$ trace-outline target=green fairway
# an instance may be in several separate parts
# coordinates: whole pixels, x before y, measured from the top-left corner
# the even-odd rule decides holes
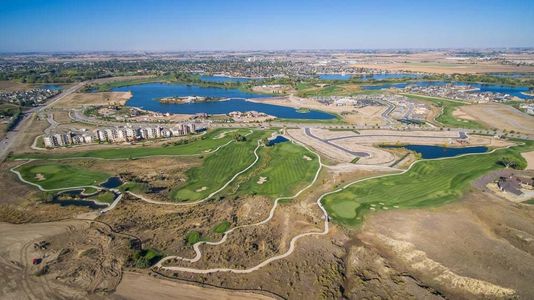
[[[215,138],[225,130],[219,129],[197,138],[197,140],[185,143],[170,144],[166,146],[154,147],[117,148],[109,149],[74,152],[58,154],[38,153],[25,153],[13,156],[14,158],[21,159],[31,158],[36,159],[77,158],[82,158],[86,157],[108,159],[123,159],[136,158],[161,155],[186,155],[201,154],[207,151],[212,151],[232,140],[235,132],[228,134],[221,138]],[[250,131],[245,129],[240,129],[238,133],[244,134]]]
[[[218,224],[213,228],[213,232],[221,234],[227,231],[229,228],[231,224],[228,221],[224,220]]]
[[[202,240],[202,234],[196,231],[191,231],[187,233],[185,237],[185,242],[186,240],[187,245],[193,245]]]
[[[103,191],[95,196],[94,199],[99,202],[111,204],[114,200],[115,199],[115,195],[113,192],[109,191]]]
[[[111,175],[81,168],[53,162],[40,162],[36,163],[32,162],[16,169],[25,180],[39,185],[45,189],[58,189],[81,186],[93,185],[97,185],[105,181]]]
[[[242,142],[235,142],[221,149],[217,152],[208,156],[200,167],[193,168],[187,171],[187,183],[179,187],[171,192],[171,199],[178,201],[193,201],[205,198],[213,192],[219,189],[237,173],[245,168],[252,163],[255,159],[253,152],[257,145],[258,139],[268,136],[269,131],[256,131],[248,136],[246,141]],[[224,137],[233,139],[234,132]]]
[[[520,163],[520,167],[524,167],[526,163],[520,155],[520,151],[527,151],[533,148],[529,141],[528,146],[518,146],[508,149],[501,149],[489,154],[479,154],[439,160],[426,160],[418,162],[406,173],[371,179],[356,183],[341,191],[327,196],[323,200],[324,205],[333,219],[341,223],[349,225],[358,225],[363,220],[363,216],[370,211],[378,210],[435,206],[456,200],[460,197],[473,180],[488,172],[503,167],[497,162],[504,156],[512,156]]]
[[[289,196],[312,181],[319,166],[317,157],[303,147],[289,142],[283,142],[270,147],[261,148],[260,158],[257,167],[248,174],[249,177],[247,181],[241,184],[240,191],[246,194],[255,194],[264,195],[272,197]]]
[[[443,109],[443,111],[440,115],[436,117],[436,121],[446,126],[458,128],[482,129],[485,127],[480,124],[474,121],[468,120],[458,119],[453,116],[453,112],[460,106],[467,105],[458,101],[443,98],[426,96],[407,94],[402,94],[412,99],[421,100],[425,102],[429,102]]]

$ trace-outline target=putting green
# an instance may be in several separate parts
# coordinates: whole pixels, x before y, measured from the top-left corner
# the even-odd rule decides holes
[[[39,185],[45,189],[58,189],[81,186],[93,185],[97,185],[105,181],[111,175],[100,172],[97,172],[82,168],[54,162],[31,162],[16,169],[21,174],[22,178],[28,181]]]
[[[240,191],[246,194],[254,194],[265,195],[273,197],[289,196],[312,181],[319,166],[317,157],[303,147],[289,142],[283,142],[270,147],[265,147],[261,149],[260,160],[256,167],[247,174],[248,180],[241,184]],[[263,176],[264,180],[260,180]]]
[[[194,201],[202,199],[219,189],[237,173],[251,164],[255,159],[254,150],[257,146],[257,141],[269,135],[270,131],[255,131],[252,135],[247,136],[247,140],[243,142],[234,142],[216,152],[208,156],[200,167],[193,168],[187,171],[187,181],[185,185],[178,187],[171,192],[171,199],[178,201]]]

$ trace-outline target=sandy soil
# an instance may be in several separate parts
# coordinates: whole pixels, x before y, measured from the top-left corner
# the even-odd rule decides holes
[[[453,114],[453,117],[461,119],[468,120],[476,121],[476,119],[472,116],[468,114],[461,110],[462,109],[457,108],[457,109],[453,111],[452,116]]]
[[[9,91],[26,90],[30,89],[33,87],[32,84],[26,83],[22,83],[14,81],[1,80],[0,83],[0,91]]]
[[[177,299],[195,299],[199,300],[210,299],[234,299],[238,300],[243,299],[273,299],[263,295],[210,287],[202,287],[180,282],[154,278],[147,275],[130,272],[125,272],[122,279],[114,295],[126,299],[135,299],[139,300],[150,299],[160,299],[164,300]]]
[[[77,108],[84,105],[124,105],[129,98],[133,95],[129,92],[103,92],[101,93],[74,93],[65,97],[59,101],[55,102],[51,107],[64,109],[67,108]]]
[[[303,98],[292,95],[291,96],[283,97],[259,98],[249,100],[249,101],[261,103],[267,103],[277,105],[286,106],[294,108],[307,108],[313,110],[319,110],[332,113],[339,114],[347,123],[351,124],[364,126],[365,125],[382,125],[386,124],[380,114],[387,108],[384,106],[369,106],[361,108],[357,108],[352,106],[343,106],[325,105],[314,99],[308,98]]]
[[[377,248],[384,257],[391,259],[395,268],[403,269],[452,298],[491,298],[520,296],[519,298],[531,298],[534,293],[530,274],[534,273],[534,249],[531,242],[534,237],[534,226],[532,222],[534,215],[534,208],[519,206],[489,194],[476,191],[468,195],[463,201],[432,210],[400,210],[374,215],[367,219],[362,231],[358,236],[366,245]]]
[[[534,170],[534,151],[530,151],[532,152],[525,152],[520,154],[525,158],[525,159],[527,162],[527,170]]]
[[[491,128],[505,129],[509,131],[511,130],[532,135],[534,134],[534,117],[528,115],[510,106],[502,104],[490,103],[492,104],[478,104],[462,106],[460,110],[480,122]]]

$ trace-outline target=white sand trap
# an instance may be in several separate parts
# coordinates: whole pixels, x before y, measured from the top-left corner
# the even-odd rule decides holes
[[[308,156],[304,155],[303,158],[304,159],[310,161],[313,159]]]
[[[257,184],[262,184],[266,182],[267,181],[267,177],[260,177],[258,181],[257,180]]]
[[[220,133],[220,134],[213,138],[214,139],[220,139],[225,137],[226,135],[226,134],[237,131],[238,130],[231,130],[227,131],[224,131]]]
[[[212,149],[208,149],[206,150],[202,151],[206,153],[211,152]]]
[[[37,173],[35,176],[35,177],[37,180],[38,181],[42,181],[46,179],[44,175],[40,173]]]
[[[207,188],[208,187],[204,186],[201,188],[196,190],[196,192],[201,192],[207,190]]]

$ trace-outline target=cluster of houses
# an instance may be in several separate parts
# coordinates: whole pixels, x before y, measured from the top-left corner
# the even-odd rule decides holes
[[[0,101],[3,101],[26,106],[34,106],[42,103],[49,98],[58,94],[61,92],[60,90],[44,88],[34,88],[36,89],[13,91],[4,91],[0,92]]]
[[[79,130],[70,130],[65,132],[48,134],[43,137],[44,146],[47,148],[53,148],[71,145],[95,143],[99,142],[103,143],[105,142],[110,143],[131,142],[141,140],[146,140],[162,138],[167,138],[185,135],[197,132],[205,128],[203,125],[192,123],[183,123],[172,127],[152,126],[137,127],[125,126],[117,127],[101,128],[91,131],[85,129]]]
[[[528,189],[532,190],[534,187],[534,178],[530,177],[518,176],[512,174],[509,176],[501,176],[497,182],[498,189],[504,192],[508,192],[514,195],[519,196],[523,194],[523,189]]]
[[[442,86],[435,85],[429,86],[423,86],[409,85],[401,90],[407,93],[413,93],[436,97],[440,97],[465,101],[476,103],[503,102],[513,100],[512,95],[494,92],[482,92],[477,88],[470,85],[463,85],[447,84]]]

